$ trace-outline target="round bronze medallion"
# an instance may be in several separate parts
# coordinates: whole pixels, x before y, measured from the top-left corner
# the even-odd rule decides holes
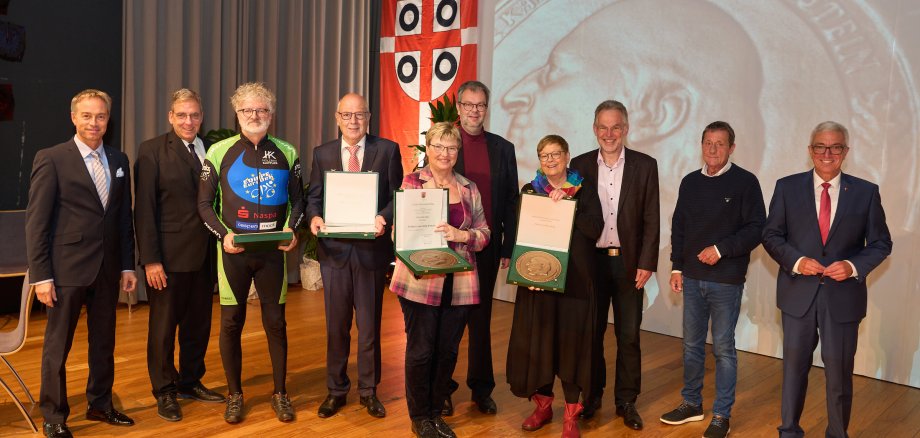
[[[444,251],[432,250],[422,250],[411,254],[409,258],[412,262],[420,266],[430,268],[445,268],[453,266],[457,264],[457,258],[453,255]]]
[[[562,266],[560,261],[556,257],[549,253],[544,251],[528,251],[521,255],[517,260],[515,266],[519,275],[530,281],[541,283],[545,283],[557,279],[562,272]]]

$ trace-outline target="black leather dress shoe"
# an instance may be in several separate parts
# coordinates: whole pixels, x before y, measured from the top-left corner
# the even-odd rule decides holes
[[[442,417],[439,416],[432,419],[432,423],[440,438],[457,438],[457,436],[450,426],[444,421]]]
[[[424,419],[422,420],[413,420],[411,423],[411,429],[414,435],[419,438],[441,438],[438,432],[435,428],[433,421],[429,419]]]
[[[329,394],[320,406],[318,410],[318,416],[321,418],[327,418],[336,414],[346,403],[346,396],[336,396]]]
[[[580,418],[585,419],[589,419],[593,417],[597,411],[601,408],[602,404],[602,397],[593,397],[584,403],[583,409],[579,416]]]
[[[447,417],[453,416],[454,412],[454,408],[452,402],[451,396],[449,395],[448,395],[444,402],[444,405],[442,409],[441,415]]]
[[[481,413],[486,414],[493,415],[497,413],[497,406],[494,400],[489,396],[482,398],[474,398],[473,401],[477,406],[478,409]]]
[[[118,426],[133,426],[134,422],[131,418],[113,408],[106,411],[92,408],[89,408],[86,413],[86,418],[87,420],[104,422],[111,425]]]
[[[616,415],[623,417],[624,424],[629,427],[635,430],[642,430],[643,426],[643,422],[636,408],[634,403],[623,403],[625,404],[616,407]]]
[[[56,424],[43,423],[43,432],[46,437],[55,438],[70,438],[73,436],[69,429],[65,423],[54,423]]]
[[[386,417],[386,411],[383,405],[375,395],[365,396],[360,397],[360,404],[366,407],[368,414],[374,417],[381,418]]]
[[[177,401],[177,397],[175,393],[167,393],[157,397],[157,415],[164,420],[173,422],[182,420],[182,415],[180,406]]]
[[[186,399],[193,399],[198,401],[214,403],[224,403],[226,400],[224,396],[205,387],[200,382],[189,388],[180,388],[178,391],[179,398]]]

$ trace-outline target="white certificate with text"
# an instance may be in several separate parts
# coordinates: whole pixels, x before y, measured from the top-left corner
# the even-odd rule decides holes
[[[396,192],[394,199],[396,216],[394,221],[396,242],[395,246],[397,251],[443,248],[447,247],[447,243],[442,233],[435,232],[434,228],[438,223],[446,221],[446,216],[448,197],[448,191],[443,189],[409,189]]]

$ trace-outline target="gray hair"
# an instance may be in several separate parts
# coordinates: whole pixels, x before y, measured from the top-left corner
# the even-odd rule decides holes
[[[481,82],[472,80],[462,83],[458,89],[457,96],[458,101],[461,95],[466,91],[480,91],[484,93],[486,98],[486,104],[488,104],[490,99],[490,90],[486,85]]]
[[[201,100],[200,95],[196,92],[192,90],[185,88],[180,88],[173,93],[171,97],[170,108],[171,110],[177,102],[191,100],[196,101],[201,107]]]
[[[843,125],[834,121],[825,121],[818,124],[812,131],[809,144],[813,144],[816,135],[822,132],[837,132],[843,135],[844,139],[844,145],[849,147],[849,136],[847,128]]]
[[[620,112],[623,116],[627,124],[628,122],[628,113],[626,108],[624,104],[616,100],[605,100],[598,105],[595,110],[595,122],[599,114],[604,111],[611,110],[616,110]]]
[[[241,109],[239,106],[245,100],[251,98],[258,98],[267,102],[271,112],[274,112],[276,97],[263,83],[255,82],[245,83],[239,86],[231,97],[231,103],[235,111]]]

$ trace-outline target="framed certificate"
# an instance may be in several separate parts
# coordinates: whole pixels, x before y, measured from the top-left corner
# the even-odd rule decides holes
[[[511,284],[535,287],[550,291],[563,292],[565,288],[566,274],[569,257],[569,246],[572,233],[577,202],[573,199],[563,199],[555,202],[547,196],[534,193],[522,193],[520,200],[520,209],[516,242],[513,250],[507,282]]]
[[[374,239],[376,232],[375,220],[378,210],[377,201],[379,174],[375,172],[353,172],[327,171],[324,175],[324,203],[323,218],[326,226],[317,233],[318,237],[329,238]]]
[[[433,230],[438,223],[447,221],[448,203],[448,191],[444,189],[409,189],[407,190],[397,190],[394,195],[394,242],[396,257],[400,260],[416,275],[435,274],[469,271],[473,269],[472,265],[450,248],[442,234]]]
[[[234,235],[233,240],[234,245],[243,247],[247,250],[265,250],[276,249],[283,242],[289,242],[294,238],[294,233],[289,231],[276,231],[272,232],[259,232]]]

